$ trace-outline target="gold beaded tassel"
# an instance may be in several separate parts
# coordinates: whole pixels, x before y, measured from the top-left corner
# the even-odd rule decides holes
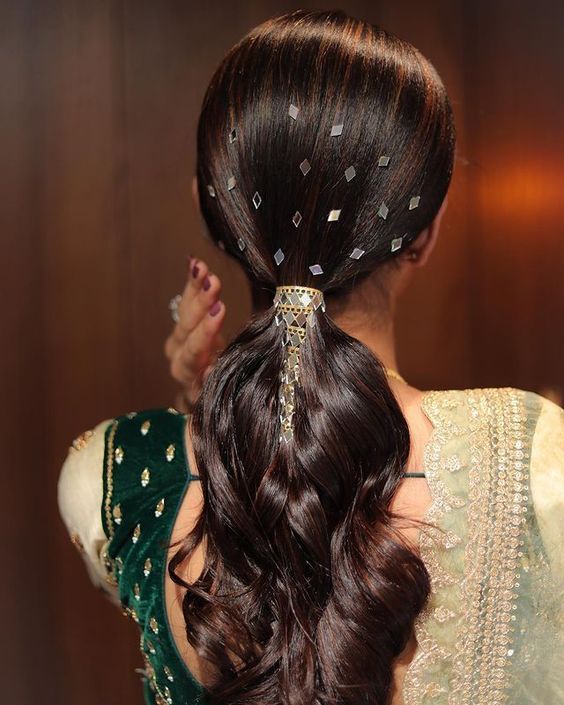
[[[295,406],[295,386],[300,384],[300,347],[306,335],[306,327],[313,314],[320,307],[325,312],[325,304],[322,290],[294,285],[277,287],[274,299],[274,305],[276,310],[275,321],[277,326],[281,325],[285,326],[282,342],[285,352],[283,364],[280,375],[280,391],[279,395],[281,428],[280,433],[280,441],[289,442],[293,436],[293,417]]]

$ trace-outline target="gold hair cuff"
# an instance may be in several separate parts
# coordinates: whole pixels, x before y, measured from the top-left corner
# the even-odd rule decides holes
[[[306,327],[314,312],[319,308],[325,312],[324,296],[321,290],[309,287],[291,285],[277,287],[274,299],[276,326],[285,325],[282,343],[285,349],[284,361],[280,375],[280,390],[279,394],[281,430],[280,439],[289,442],[293,435],[293,416],[295,405],[295,385],[300,383],[300,374],[299,363],[300,347],[306,335]]]

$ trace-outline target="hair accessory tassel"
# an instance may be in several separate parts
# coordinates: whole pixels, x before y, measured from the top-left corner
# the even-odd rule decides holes
[[[282,344],[285,349],[284,361],[280,375],[280,390],[279,394],[281,427],[280,432],[280,441],[289,442],[293,436],[293,417],[295,406],[295,384],[300,385],[300,347],[306,335],[306,326],[311,320],[314,312],[320,307],[325,312],[325,305],[324,296],[321,290],[309,287],[291,285],[277,287],[274,299],[276,326],[284,325]]]

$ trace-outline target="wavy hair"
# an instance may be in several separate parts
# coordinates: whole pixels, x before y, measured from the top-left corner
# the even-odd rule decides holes
[[[220,356],[195,407],[192,422],[194,449],[205,502],[197,523],[168,565],[171,578],[186,590],[182,603],[188,641],[218,672],[206,692],[209,703],[225,705],[307,705],[335,703],[383,705],[390,700],[393,660],[404,650],[430,591],[429,577],[421,558],[398,530],[397,517],[389,508],[409,458],[409,430],[380,362],[366,346],[342,330],[319,308],[300,352],[301,384],[296,390],[293,440],[279,444],[278,382],[283,359],[282,328],[275,325],[272,305],[257,313]],[[197,173],[201,210],[212,239],[243,266],[254,286],[272,298],[277,285],[293,284],[317,287],[334,300],[394,256],[390,242],[401,235],[404,247],[432,222],[444,198],[452,175],[455,138],[450,102],[436,70],[413,46],[343,12],[300,10],[272,19],[252,30],[222,60],[205,93],[197,134]],[[180,566],[202,540],[206,547],[205,568],[197,581],[188,584],[180,574]],[[309,265],[320,263],[324,274],[313,277]],[[273,256],[280,247],[286,256],[278,267]],[[359,260],[349,257],[354,247],[366,251]],[[304,176],[299,166],[306,158],[312,169]],[[328,221],[329,210],[340,209],[338,221]],[[331,136],[331,127],[342,123],[342,135]],[[298,228],[291,221],[296,210],[303,216]],[[357,174],[349,182],[344,174],[351,165]],[[289,114],[290,103],[300,109],[294,120]],[[263,200],[257,209],[252,201],[256,191]],[[379,156],[389,156],[389,165],[379,165]],[[420,196],[419,207],[409,207],[414,196]],[[388,217],[377,214],[384,202]]]

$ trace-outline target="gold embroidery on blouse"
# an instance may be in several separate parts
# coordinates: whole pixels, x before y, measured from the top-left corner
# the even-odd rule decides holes
[[[403,689],[404,705],[426,705],[442,694],[441,703],[451,702],[457,705],[501,705],[505,703],[510,661],[502,653],[509,655],[512,638],[519,558],[527,496],[519,490],[528,455],[523,442],[526,417],[524,413],[524,392],[512,389],[429,391],[422,400],[422,408],[433,424],[433,429],[424,453],[424,466],[432,499],[424,519],[436,525],[450,527],[456,509],[469,504],[460,531],[467,536],[459,536],[451,530],[422,529],[420,541],[421,554],[431,578],[432,591],[428,604],[414,623],[418,649],[406,672]],[[457,577],[444,567],[464,565],[464,579],[457,585]],[[450,638],[442,625],[456,617],[456,632]],[[460,435],[468,439],[460,451]]]
[[[112,422],[112,426],[108,438],[107,458],[106,477],[106,496],[104,501],[104,505],[106,520],[106,526],[110,539],[113,538],[114,532],[112,517],[112,509],[111,504],[113,492],[113,470],[114,450],[113,446],[118,424],[117,420]]]
[[[507,702],[507,688],[510,672],[510,662],[504,655],[511,646],[513,638],[520,558],[527,510],[528,494],[517,490],[522,487],[514,475],[528,469],[529,450],[523,448],[526,418],[523,391],[511,389],[500,389],[469,396],[470,405],[489,414],[490,448],[480,464],[474,462],[469,471],[468,541],[465,549],[464,614],[465,629],[458,634],[453,672],[452,695],[457,703],[497,705]]]
[[[78,532],[73,531],[70,535],[70,539],[72,544],[76,547],[79,552],[82,553],[84,552],[84,547],[82,541]]]
[[[70,448],[71,453],[82,450],[88,443],[95,434],[94,430],[87,430],[74,439]]]

